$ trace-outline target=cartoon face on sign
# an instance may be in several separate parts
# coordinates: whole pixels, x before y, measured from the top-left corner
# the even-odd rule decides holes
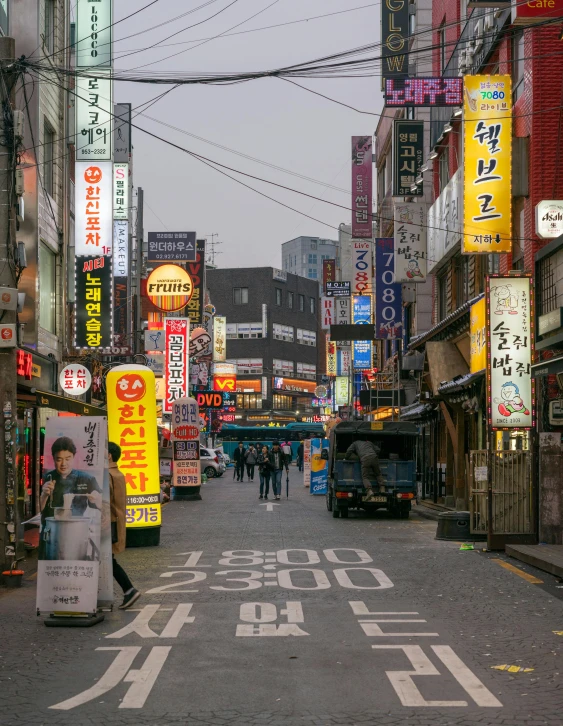
[[[509,417],[515,414],[520,414],[529,415],[529,411],[526,406],[520,395],[519,387],[514,382],[508,382],[503,384],[500,391],[501,398],[494,398],[494,402],[498,405],[498,412],[504,417]]]
[[[102,178],[102,170],[97,166],[91,166],[86,169],[84,173],[84,177],[85,181],[89,184],[96,184],[100,182]]]
[[[144,397],[146,390],[145,382],[141,375],[134,373],[127,373],[120,377],[116,383],[116,395],[119,400],[127,402],[135,402],[140,400]]]

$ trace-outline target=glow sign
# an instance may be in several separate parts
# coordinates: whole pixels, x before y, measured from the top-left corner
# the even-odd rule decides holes
[[[372,243],[368,241],[353,240],[353,266],[352,295],[363,295],[371,293],[372,289],[373,270],[372,253]]]
[[[199,408],[195,398],[183,397],[174,402],[172,414],[173,468],[173,487],[197,487],[201,485],[201,478],[199,440]]]
[[[189,318],[165,318],[165,395],[163,406],[163,413],[172,413],[173,403],[176,399],[186,397],[189,385],[188,374],[189,328]]]
[[[75,44],[76,54],[76,67],[90,67],[111,66],[112,62],[112,0],[99,0],[91,1],[83,0],[77,3],[77,21],[76,34],[77,40]]]
[[[113,152],[112,126],[113,122],[112,81],[110,77],[101,74],[96,77],[87,77],[77,76],[75,97],[76,109],[76,160],[93,162],[106,161],[111,161]]]
[[[400,338],[402,334],[402,291],[401,284],[395,282],[394,267],[394,249],[393,238],[380,238],[376,240],[375,311],[375,331],[377,339],[389,339]]]
[[[372,238],[372,136],[352,136],[352,238]]]
[[[327,340],[327,346],[326,371],[328,376],[336,376],[337,370],[337,351],[336,342],[334,341]]]
[[[147,295],[152,303],[161,310],[171,312],[183,309],[190,301],[193,291],[193,283],[189,274],[181,266],[169,264],[158,267],[148,277],[146,285]]]
[[[87,392],[91,386],[92,380],[90,372],[84,365],[78,364],[69,364],[62,369],[59,375],[59,383],[62,390],[66,393],[73,396],[80,396]]]
[[[114,219],[124,220],[128,220],[129,210],[129,163],[114,163],[113,168],[114,172],[113,185],[114,194],[113,209]]]
[[[531,276],[495,276],[487,277],[486,295],[487,315],[487,371],[489,422],[492,429],[528,429],[533,427],[534,421],[533,409],[534,405],[531,366],[533,359],[533,313]]]
[[[226,361],[226,317],[222,316],[215,316],[213,327],[213,361]]]
[[[109,440],[118,442],[122,449],[122,455],[117,466],[126,478],[126,525],[131,528],[161,526],[159,454],[155,389],[155,378],[153,372],[145,366],[133,364],[115,366],[107,374],[106,380]]]
[[[353,346],[353,364],[355,369],[366,369],[372,367],[372,342],[369,340],[354,341]],[[354,324],[359,324],[366,325],[371,323],[371,296],[354,296],[353,301],[353,308]]]
[[[113,164],[109,162],[81,162],[77,161],[75,165],[75,252],[76,256],[89,255],[111,255],[112,251],[113,217],[112,196]]]
[[[420,107],[430,106],[435,107],[461,106],[463,102],[463,78],[459,77],[448,78],[444,77],[436,77],[422,78],[387,78],[385,84],[385,104],[389,107],[401,107],[405,106]]]
[[[348,405],[349,401],[349,385],[350,381],[348,376],[338,376],[335,381],[335,402],[337,406],[344,406]]]
[[[330,326],[335,323],[335,302],[334,298],[325,296],[321,296],[321,311],[322,317],[321,322],[321,326],[323,330],[330,330]]]

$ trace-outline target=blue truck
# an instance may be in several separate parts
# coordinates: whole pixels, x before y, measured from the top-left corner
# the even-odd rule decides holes
[[[383,508],[387,509],[393,517],[408,518],[410,513],[412,500],[416,498],[416,446],[419,433],[418,428],[413,423],[390,421],[367,422],[340,422],[331,430],[329,450],[323,450],[323,458],[328,458],[329,463],[328,484],[326,498],[327,508],[334,517],[347,517],[350,509],[363,509],[368,512]],[[354,453],[349,460],[345,458],[348,447],[361,437],[373,442],[379,450],[379,462],[385,484],[381,486],[376,480],[372,482],[375,498],[368,502],[364,501],[366,492],[362,479],[360,461]]]

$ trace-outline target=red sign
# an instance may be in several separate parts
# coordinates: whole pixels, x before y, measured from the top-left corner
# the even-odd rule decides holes
[[[324,259],[323,262],[323,290],[326,290],[326,286],[327,282],[336,282],[336,263],[335,259]]]
[[[173,403],[176,399],[188,396],[188,361],[189,339],[189,318],[165,318],[165,396],[163,404],[163,412],[172,414]]]
[[[563,0],[529,0],[529,2],[519,2],[513,5],[512,11],[514,24],[521,25],[544,21],[557,18],[563,17]]]
[[[16,352],[17,375],[24,378],[26,380],[32,380],[32,354],[19,349]]]
[[[224,404],[223,394],[219,392],[214,392],[204,391],[202,392],[198,392],[194,394],[200,409],[222,409]]]
[[[463,78],[459,77],[448,78],[442,77],[429,77],[425,78],[386,78],[385,103],[388,107],[401,107],[405,106],[414,107],[438,107],[459,106],[463,105]]]
[[[215,375],[213,378],[214,388],[215,391],[236,391],[236,376],[232,375],[228,375],[220,376]]]
[[[182,425],[174,428],[174,435],[175,439],[186,440],[197,440],[199,437],[199,431],[196,426],[186,425]]]

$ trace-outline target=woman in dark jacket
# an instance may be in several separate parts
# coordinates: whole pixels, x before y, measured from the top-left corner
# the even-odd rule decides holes
[[[259,499],[268,499],[271,471],[271,465],[268,447],[264,445],[261,451],[258,455],[257,462],[259,468],[260,486],[260,494]]]

